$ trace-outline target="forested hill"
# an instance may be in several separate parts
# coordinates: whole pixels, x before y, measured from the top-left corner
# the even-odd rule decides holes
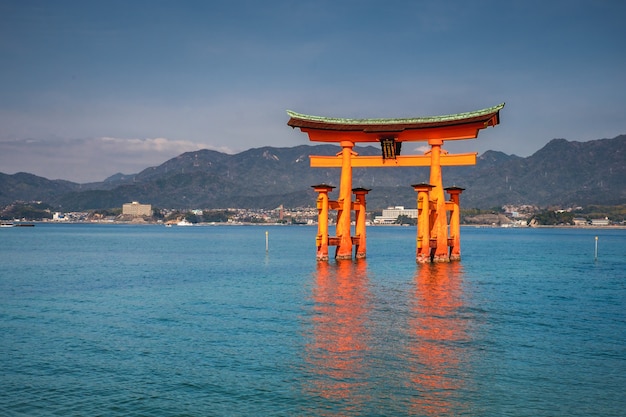
[[[162,208],[274,208],[280,205],[291,207],[314,205],[316,196],[310,185],[324,183],[339,186],[339,169],[310,168],[308,155],[335,155],[340,148],[333,145],[303,146],[287,148],[264,147],[252,149],[233,155],[207,150],[185,153],[162,164],[131,175],[117,174],[100,183],[80,184],[58,180],[51,180],[25,173],[10,175],[0,173],[0,205],[7,205],[17,200],[26,201],[40,200],[66,211],[120,207],[125,202],[138,201]],[[531,204],[541,206],[572,206],[592,204],[622,204],[626,202],[626,134],[615,138],[580,142],[555,139],[531,156],[524,158],[493,151],[480,155],[476,167],[443,167],[444,186],[456,185],[466,188],[460,199],[463,207],[489,208],[509,204]],[[352,186],[369,188],[368,209],[376,209],[394,205],[415,206],[415,193],[410,184],[429,181],[429,168],[354,169]],[[356,147],[356,151],[363,155],[380,155],[380,149],[375,147]]]

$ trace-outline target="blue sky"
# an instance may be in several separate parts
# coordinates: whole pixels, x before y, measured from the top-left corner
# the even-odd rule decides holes
[[[338,117],[404,117],[448,114],[481,109],[505,102],[499,126],[482,131],[478,139],[445,145],[452,152],[496,150],[521,156],[531,155],[553,138],[584,141],[626,134],[626,2],[597,0],[371,1],[242,1],[168,1],[152,0],[63,1],[0,0],[0,172],[11,174],[22,170],[49,178],[85,182],[101,180],[117,172],[134,173],[185,152],[206,148],[232,153],[263,146],[287,147],[310,143],[306,135],[287,126],[286,108],[302,113]]]

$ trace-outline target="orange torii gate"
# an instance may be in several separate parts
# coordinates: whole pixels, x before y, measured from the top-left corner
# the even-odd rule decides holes
[[[365,214],[367,189],[359,188],[352,189],[352,168],[373,167],[397,167],[430,166],[430,183],[412,185],[417,193],[418,222],[416,262],[446,262],[460,259],[459,196],[464,189],[457,187],[445,188],[452,200],[445,202],[440,166],[475,165],[477,153],[451,154],[441,148],[445,140],[475,139],[481,129],[499,124],[499,111],[504,107],[504,103],[496,106],[476,111],[442,116],[388,119],[350,119],[313,116],[287,111],[290,118],[287,124],[308,134],[310,141],[338,143],[342,149],[336,156],[310,156],[311,167],[341,167],[341,175],[338,201],[329,201],[328,194],[334,187],[324,184],[313,186],[318,195],[317,203],[319,212],[318,233],[316,240],[318,261],[328,260],[328,246],[336,246],[335,259],[352,259],[352,249],[355,245],[356,258],[366,258]],[[426,141],[431,149],[423,155],[401,155],[401,142],[413,142]],[[382,156],[360,156],[353,149],[358,142],[381,143]],[[330,209],[337,211],[336,236],[332,237],[328,235],[328,213]],[[351,209],[356,212],[355,235],[351,235]],[[447,211],[451,212],[450,225],[447,219]],[[355,202],[351,198],[351,192],[356,195]]]

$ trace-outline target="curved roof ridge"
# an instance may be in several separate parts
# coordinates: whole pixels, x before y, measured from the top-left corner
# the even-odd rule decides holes
[[[479,110],[461,113],[436,116],[430,116],[410,118],[379,118],[361,119],[341,118],[307,115],[288,110],[287,113],[290,117],[303,120],[312,121],[335,124],[348,125],[352,124],[357,125],[366,125],[370,124],[374,125],[389,124],[427,123],[460,120],[496,113],[504,107],[505,103],[502,103],[495,106]]]

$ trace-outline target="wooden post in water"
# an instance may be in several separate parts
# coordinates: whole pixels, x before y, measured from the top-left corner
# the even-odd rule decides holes
[[[430,200],[434,205],[434,209],[431,213],[430,235],[436,250],[431,258],[433,262],[449,262],[448,236],[447,217],[441,171],[441,163],[440,163],[442,151],[441,147],[444,142],[441,140],[438,139],[434,140],[429,140],[431,161],[430,170],[430,183],[435,187],[430,193]]]
[[[453,186],[445,188],[451,199],[449,210],[450,212],[449,231],[448,244],[450,248],[450,261],[457,261],[461,259],[460,240],[460,195],[464,189],[462,188]]]
[[[316,237],[317,255],[316,257],[318,261],[328,261],[328,247],[329,241],[328,228],[329,200],[328,193],[336,187],[325,184],[320,184],[312,186],[318,194],[317,202],[318,216],[318,232]]]
[[[430,201],[429,196],[430,192],[434,186],[426,183],[413,184],[412,186],[417,193],[417,208],[418,212],[417,225],[416,250],[416,263],[427,263],[431,262],[430,233]]]
[[[371,190],[364,188],[355,188],[352,190],[355,195],[355,202],[353,203],[353,207],[356,214],[355,227],[355,237],[354,237],[356,249],[355,254],[356,259],[362,259],[366,257],[366,200],[365,195]]]
[[[352,259],[351,217],[352,162],[352,150],[354,143],[350,141],[340,141],[342,149],[341,156],[342,157],[341,174],[339,193],[339,208],[337,214],[336,233],[339,241],[336,247],[336,253],[335,258],[339,260],[345,260]]]

